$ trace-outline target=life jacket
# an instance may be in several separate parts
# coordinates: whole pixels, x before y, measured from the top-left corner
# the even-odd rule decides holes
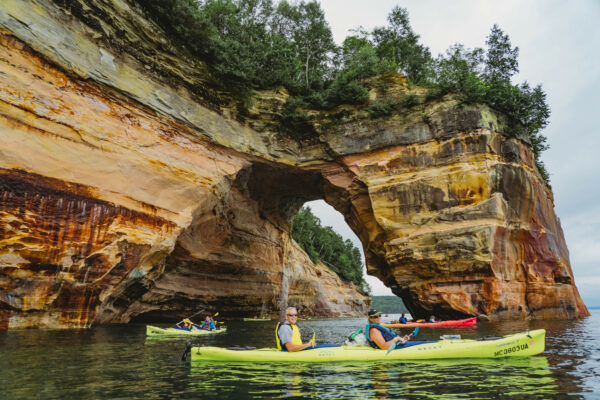
[[[387,328],[381,325],[377,324],[371,324],[367,323],[365,329],[365,335],[368,343],[374,348],[379,349],[379,346],[375,342],[371,340],[369,333],[370,328],[375,328],[381,332],[383,338],[386,342],[399,335]]]
[[[405,317],[401,317],[399,321],[400,323],[405,324],[407,323],[407,319]]]
[[[297,325],[288,324],[292,327],[292,332],[291,343],[297,345],[302,345],[302,341],[300,331]],[[275,334],[276,342],[278,350],[284,350],[285,346],[281,343],[278,333],[279,329],[282,324],[283,323],[278,323],[275,330]]]
[[[200,328],[204,330],[209,330],[213,329],[210,322],[205,321],[201,324]]]

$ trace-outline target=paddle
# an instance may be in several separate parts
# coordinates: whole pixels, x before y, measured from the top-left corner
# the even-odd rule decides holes
[[[390,345],[386,353],[386,356],[393,350],[397,347],[397,341],[396,341]],[[408,335],[409,339],[417,335],[419,330],[419,327],[417,327]]]
[[[174,325],[176,326],[181,323],[185,321],[185,319],[190,319],[195,316],[205,311],[205,309],[203,309],[199,311],[194,314],[193,315],[186,318],[185,318]]]
[[[313,332],[312,341],[312,345],[313,349],[315,346],[315,342],[316,334],[317,333]]]

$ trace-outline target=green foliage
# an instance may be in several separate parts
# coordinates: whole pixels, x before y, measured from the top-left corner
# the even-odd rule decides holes
[[[518,71],[519,48],[511,46],[509,37],[497,25],[493,26],[486,42],[487,49],[466,49],[460,44],[454,45],[434,60],[428,48],[419,43],[419,36],[411,28],[407,9],[395,7],[387,17],[388,25],[374,28],[371,32],[356,29],[339,48],[334,44],[332,33],[318,2],[314,0],[296,2],[264,0],[137,0],[138,4],[178,43],[199,59],[204,61],[218,80],[238,98],[246,102],[252,89],[285,86],[298,103],[286,107],[281,118],[282,131],[299,138],[317,135],[306,115],[297,108],[330,109],[341,104],[367,105],[369,94],[368,88],[373,77],[392,72],[405,73],[410,83],[429,87],[426,102],[450,93],[455,93],[465,104],[484,103],[509,117],[509,135],[529,138],[541,175],[548,178],[540,158],[542,150],[547,149],[546,138],[539,132],[547,125],[550,113],[542,86],[530,87],[527,82],[517,86],[510,81]],[[398,105],[389,102],[371,104],[366,110],[372,118],[389,116]],[[417,96],[408,95],[399,104],[405,110],[419,103]]]
[[[395,102],[387,103],[381,102],[377,102],[370,105],[367,109],[367,111],[372,118],[386,117],[391,115],[392,112],[397,105]]]
[[[427,82],[431,66],[431,56],[428,48],[419,43],[419,35],[415,34],[410,26],[408,14],[406,9],[396,6],[388,16],[388,20],[389,26],[375,28],[372,33],[373,43],[378,55],[380,59],[385,60],[391,65],[396,65],[396,70],[406,74],[413,83],[420,84]]]
[[[413,94],[409,94],[403,98],[401,104],[402,108],[408,109],[413,107],[419,104],[419,101],[416,95]]]
[[[488,48],[484,74],[485,79],[490,82],[499,81],[509,81],[512,76],[518,72],[518,57],[519,51],[518,47],[512,48],[510,42],[508,35],[504,35],[503,31],[495,24],[492,28],[486,42]]]
[[[292,230],[292,237],[306,252],[314,263],[320,260],[338,275],[342,280],[354,283],[366,291],[370,291],[366,282],[364,282],[362,273],[364,268],[362,262],[360,250],[354,246],[350,240],[345,240],[329,226],[325,227],[321,226],[321,221],[311,211],[309,207],[303,207],[296,216]]]
[[[392,313],[396,314],[405,313],[409,313],[403,302],[401,298],[396,296],[372,296],[371,308],[374,308],[383,313]]]
[[[289,98],[283,108],[280,118],[281,122],[280,127],[284,133],[299,140],[306,140],[319,136],[310,122],[308,114],[300,109],[298,108],[306,108],[307,104],[300,98]]]

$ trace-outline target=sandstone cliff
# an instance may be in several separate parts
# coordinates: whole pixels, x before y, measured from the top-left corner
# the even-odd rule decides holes
[[[233,316],[280,309],[290,304],[318,315],[358,315],[364,312],[369,300],[341,282],[323,266],[314,266],[289,237],[291,220],[304,201],[322,198],[339,210],[363,243],[369,273],[381,278],[405,303],[415,317],[433,313],[443,318],[473,315],[486,319],[573,318],[588,315],[573,282],[567,247],[553,207],[552,193],[537,173],[529,146],[505,135],[503,118],[484,106],[465,107],[451,97],[426,102],[418,89],[409,89],[400,79],[388,95],[403,97],[410,92],[421,98],[418,106],[383,120],[373,120],[360,108],[342,107],[329,113],[312,113],[313,135],[296,140],[278,129],[278,115],[287,95],[282,92],[257,93],[248,112],[239,112],[233,99],[216,90],[204,68],[178,52],[132,4],[120,1],[66,1],[6,0],[0,9],[0,328],[35,326],[71,327],[182,315],[196,308],[211,307]]]

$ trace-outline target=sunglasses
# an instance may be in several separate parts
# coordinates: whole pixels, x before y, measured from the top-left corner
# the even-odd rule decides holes
[[[296,317],[299,315],[297,314],[287,314],[288,316],[292,317]]]

